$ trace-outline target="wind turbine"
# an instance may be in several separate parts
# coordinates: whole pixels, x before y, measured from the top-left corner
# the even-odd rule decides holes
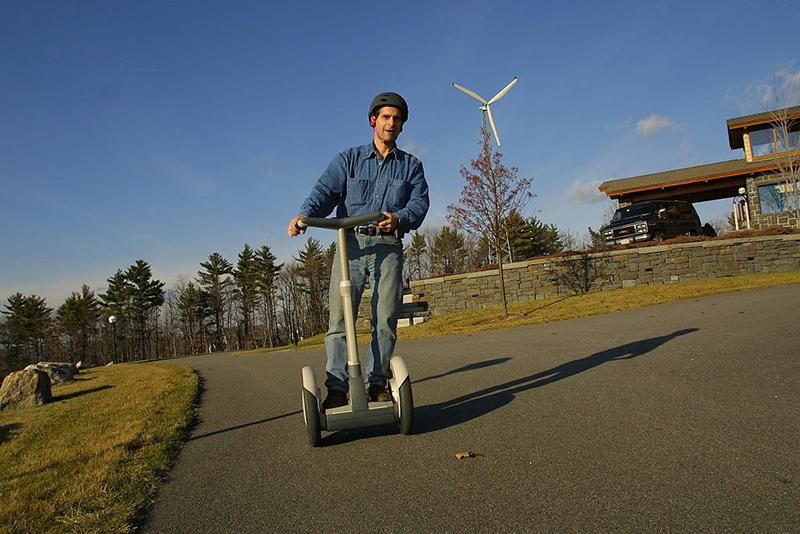
[[[454,83],[450,85],[482,103],[482,105],[479,109],[483,112],[488,119],[492,130],[496,140],[497,146],[501,146],[500,140],[494,121],[491,109],[491,105],[500,99],[518,82],[518,78],[514,77],[511,82],[488,101],[474,92],[458,84]]]

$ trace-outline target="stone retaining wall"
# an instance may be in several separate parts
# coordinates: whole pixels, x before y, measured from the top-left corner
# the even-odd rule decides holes
[[[662,284],[756,273],[781,272],[800,269],[800,234],[729,239],[661,245],[554,258],[543,258],[504,265],[506,293],[510,303],[585,292],[610,290],[641,285]],[[499,278],[497,269],[487,271],[412,281],[411,286],[415,301],[426,301],[432,315],[499,304]]]

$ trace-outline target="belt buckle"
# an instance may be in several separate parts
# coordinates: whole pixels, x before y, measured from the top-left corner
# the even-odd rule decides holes
[[[362,235],[369,236],[374,236],[378,235],[378,230],[377,226],[373,225],[360,225],[355,228],[356,232]]]

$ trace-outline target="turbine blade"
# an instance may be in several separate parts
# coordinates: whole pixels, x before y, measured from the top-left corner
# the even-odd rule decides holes
[[[488,102],[488,104],[492,104],[501,98],[518,82],[518,78],[514,77],[512,81],[504,88],[499,92],[491,99]]]
[[[495,125],[495,124],[491,110],[487,104],[486,111],[490,125],[496,140],[498,148],[501,145],[500,139]]]
[[[474,92],[466,88],[455,83],[450,84],[455,88],[461,91],[477,100],[483,104],[487,104],[487,101]]]

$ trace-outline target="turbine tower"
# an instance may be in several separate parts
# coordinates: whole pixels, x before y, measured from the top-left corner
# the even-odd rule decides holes
[[[501,146],[500,138],[496,128],[491,109],[491,105],[500,99],[518,82],[518,78],[514,77],[511,82],[488,101],[476,93],[458,84],[454,83],[450,85],[478,101],[482,104],[479,108],[488,120],[495,138],[498,147]]]

